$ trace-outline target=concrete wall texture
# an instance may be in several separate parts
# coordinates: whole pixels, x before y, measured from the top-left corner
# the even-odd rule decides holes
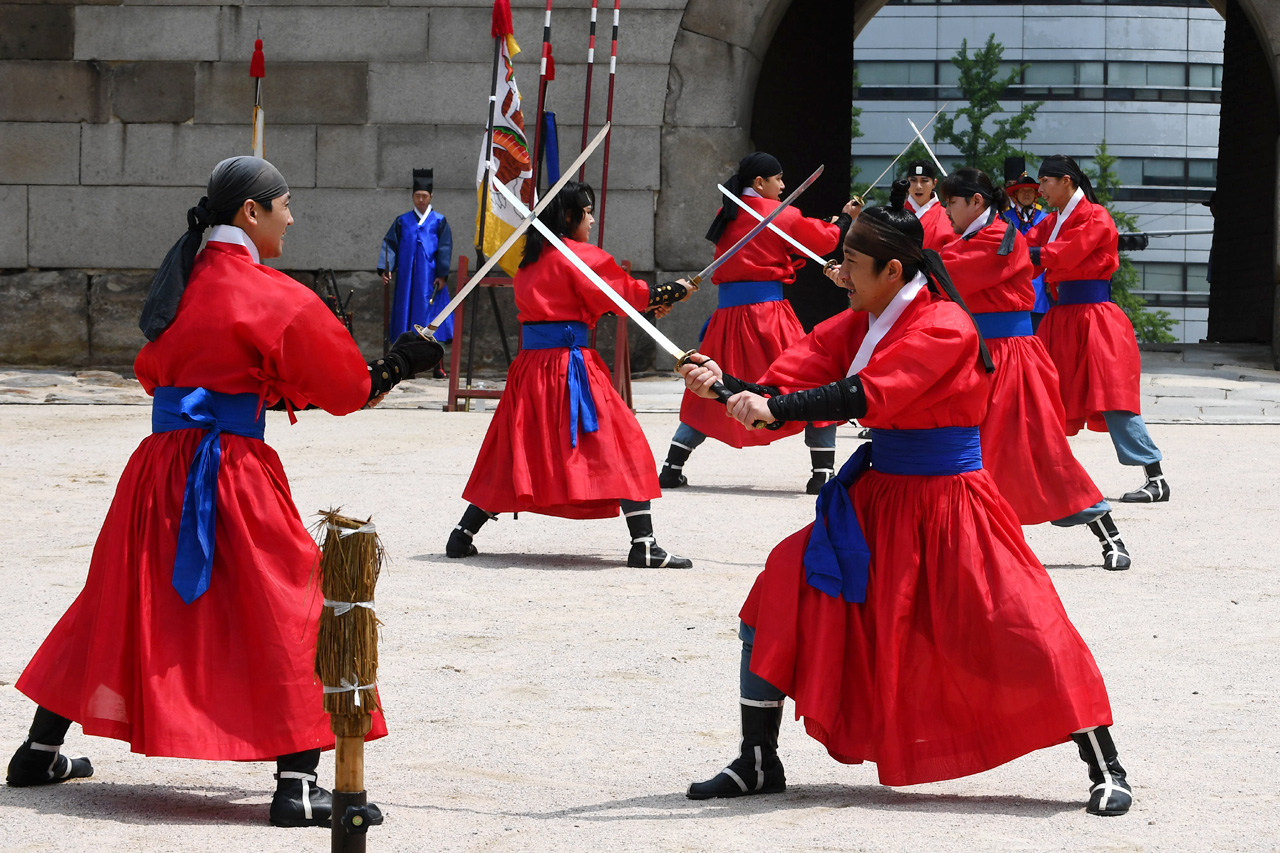
[[[95,349],[95,333],[128,316],[140,274],[154,268],[183,227],[185,210],[198,200],[207,173],[219,159],[249,151],[253,83],[246,68],[258,30],[265,42],[266,156],[281,168],[295,191],[295,218],[280,267],[303,272],[328,267],[351,273],[373,269],[380,238],[393,217],[408,207],[411,168],[435,168],[436,205],[453,223],[457,252],[470,254],[477,162],[485,119],[491,63],[490,0],[246,0],[241,5],[200,0],[0,0],[0,267],[6,274],[0,288],[0,363],[105,364],[103,352],[126,353],[142,336],[116,330]],[[725,176],[751,144],[748,134],[756,77],[778,22],[793,0],[626,0],[622,10],[604,247],[645,275],[683,274],[705,265],[711,253],[701,234],[718,204],[711,179]],[[589,0],[557,0],[551,22],[558,77],[549,89],[548,106],[559,114],[562,161],[576,155],[581,137]],[[529,117],[536,105],[544,0],[512,0],[516,37],[523,48],[515,69]],[[610,4],[603,0],[593,87],[592,126],[604,119]],[[677,341],[692,341],[715,300],[706,291],[663,323]],[[1280,58],[1280,3],[1245,0],[1263,38]],[[74,334],[44,330],[43,318],[79,313],[83,328]],[[377,288],[361,287],[354,308],[363,315],[382,312]],[[871,19],[884,0],[856,0],[859,27]],[[587,168],[588,180],[599,184],[600,159]],[[66,338],[61,349],[41,341]]]

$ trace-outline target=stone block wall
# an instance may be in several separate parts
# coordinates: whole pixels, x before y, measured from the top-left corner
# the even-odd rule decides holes
[[[394,217],[408,208],[412,168],[435,168],[435,205],[453,225],[456,255],[473,255],[476,171],[485,122],[493,55],[489,0],[259,0],[237,4],[207,0],[0,0],[0,298],[27,311],[28,324],[47,316],[59,331],[46,335],[0,318],[0,363],[126,366],[143,341],[134,324],[150,273],[180,232],[213,164],[226,157],[249,152],[254,84],[247,71],[255,36],[263,38],[267,64],[262,96],[266,113],[265,152],[291,183],[295,221],[276,266],[311,284],[319,268],[335,268],[344,293],[353,287],[357,337],[368,354],[381,351],[382,285],[373,274],[380,240]],[[687,0],[631,0],[623,5],[604,247],[651,279],[655,271],[654,218],[661,177],[660,151],[670,57]],[[580,150],[589,0],[559,0],[552,15],[557,77],[550,85],[547,105],[558,113],[562,163]],[[515,0],[516,71],[530,125],[536,106],[544,0]],[[610,4],[604,0],[598,29],[591,126],[596,130],[606,114]],[[473,313],[480,317],[477,364],[500,369],[502,357],[486,296]],[[638,346],[632,360],[639,371],[652,365],[652,348]],[[503,309],[514,344],[514,311],[508,291]],[[599,155],[587,168],[588,180],[600,183]]]

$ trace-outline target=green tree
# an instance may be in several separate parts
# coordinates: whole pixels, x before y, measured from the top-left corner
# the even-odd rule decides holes
[[[1043,101],[1037,101],[1024,105],[1017,114],[1008,118],[989,121],[992,116],[1002,112],[1000,101],[1010,86],[1017,82],[1029,64],[1023,64],[1002,75],[1001,62],[1004,48],[991,33],[983,47],[969,56],[967,38],[951,61],[960,71],[959,88],[968,105],[937,119],[934,139],[958,148],[962,161],[955,166],[973,166],[998,179],[1003,173],[1003,164],[1006,157],[1023,154],[1013,143],[1024,141],[1030,130],[1030,125]],[[957,127],[960,116],[966,120],[961,127]]]
[[[1145,301],[1133,291],[1139,283],[1139,273],[1127,253],[1119,253],[1120,266],[1111,278],[1112,298],[1132,321],[1138,341],[1152,343],[1168,343],[1176,340],[1172,332],[1175,322],[1167,311],[1147,309]],[[1117,158],[1109,154],[1104,138],[1095,149],[1096,170],[1085,170],[1092,183],[1095,195],[1112,217],[1120,234],[1139,231],[1137,218],[1132,214],[1116,210],[1113,204],[1115,191],[1120,183],[1114,167]]]
[[[855,105],[851,107],[851,123],[850,127],[851,141],[863,136],[860,126],[860,116],[863,110]],[[858,192],[858,181],[861,170],[854,162],[851,155],[851,168],[850,175],[851,197]],[[857,68],[856,64],[853,70],[852,89],[856,96],[860,87]]]

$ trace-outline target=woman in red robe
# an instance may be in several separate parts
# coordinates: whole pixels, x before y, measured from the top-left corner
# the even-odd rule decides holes
[[[527,232],[524,256],[512,286],[522,327],[522,347],[509,369],[506,386],[462,496],[470,503],[447,541],[446,556],[459,559],[477,554],[472,540],[482,525],[501,512],[530,512],[567,518],[609,518],[623,512],[631,535],[628,567],[690,568],[690,560],[667,553],[654,540],[650,501],[661,495],[650,446],[634,414],[615,390],[608,367],[598,353],[588,345],[589,333],[603,314],[617,309],[613,302],[534,229]],[[608,253],[588,243],[595,195],[588,185],[570,181],[540,217],[571,251],[638,310],[656,309],[663,314],[697,288],[678,281],[654,286],[630,277]]]
[[[1043,269],[1047,288],[1056,300],[1036,331],[1057,368],[1068,435],[1075,435],[1082,428],[1109,433],[1122,465],[1143,466],[1147,479],[1141,487],[1122,496],[1122,502],[1166,502],[1171,494],[1161,468],[1162,453],[1154,443],[1141,416],[1140,357],[1131,321],[1110,298],[1110,278],[1119,266],[1117,230],[1108,211],[1098,203],[1088,179],[1071,157],[1057,155],[1046,158],[1039,171],[1041,195],[1057,210],[1026,233],[1031,259],[1038,273]]]
[[[1074,456],[1062,428],[1065,417],[1059,393],[1057,373],[1040,339],[1033,334],[1030,313],[1035,301],[1030,261],[1021,232],[997,213],[1008,203],[1004,193],[980,170],[965,167],[941,180],[938,191],[958,238],[940,252],[948,273],[971,312],[988,346],[994,364],[988,413],[981,426],[982,462],[1024,525],[1052,522],[1060,527],[1086,523],[1102,544],[1105,569],[1126,570],[1132,562],[1112,518],[1109,505]]]
[[[851,311],[826,321],[779,359],[756,386],[740,383],[711,364],[684,367],[687,386],[704,395],[718,377],[736,393],[727,410],[743,424],[854,416],[872,429],[872,441],[857,452],[817,499],[817,521],[776,546],[741,610],[742,753],[722,772],[687,791],[695,799],[783,791],[787,781],[776,749],[784,696],[792,696],[810,734],[842,763],[876,762],[882,784],[897,786],[949,779],[983,771],[1037,749],[1074,739],[1089,768],[1093,785],[1087,809],[1093,814],[1123,814],[1132,802],[1110,734],[1111,714],[1104,682],[1086,645],[1068,619],[1047,574],[1022,537],[1018,519],[982,466],[978,430],[987,409],[988,378],[979,365],[980,338],[963,308],[931,292],[924,272],[949,289],[936,255],[925,257],[918,221],[901,209],[872,208],[860,214],[848,233],[839,280],[850,292]]]
[[[7,767],[10,786],[41,785],[93,774],[89,761],[59,754],[70,721],[80,721],[85,733],[128,741],[134,752],[155,756],[244,761],[277,760],[278,781],[269,817],[282,826],[329,825],[330,794],[315,785],[320,751],[335,744],[314,672],[315,630],[321,605],[313,580],[318,549],[300,519],[277,454],[263,441],[264,407],[319,407],[339,416],[360,409],[399,380],[431,367],[442,353],[438,343],[398,341],[387,358],[366,366],[352,338],[311,290],[259,261],[281,255],[284,231],[291,223],[288,186],[276,168],[259,158],[239,157],[221,162],[210,176],[207,197],[188,213],[189,230],[167,256],[152,285],[140,326],[149,339],[133,365],[140,383],[153,397],[153,434],[144,439],[126,466],[94,550],[84,588],[42,645],[16,685],[39,705],[29,737]],[[195,255],[206,226],[214,225],[207,248]],[[369,738],[387,733],[379,712]]]
[[[908,164],[907,173],[909,192],[905,203],[907,209],[914,213],[920,221],[924,235],[924,247],[940,253],[945,246],[956,240],[957,236],[935,191],[938,184],[938,174],[935,166],[930,160],[915,160]]]
[[[805,335],[802,327],[783,290],[795,281],[797,267],[804,259],[794,260],[795,249],[777,234],[765,229],[715,271],[711,281],[717,286],[718,304],[705,329],[698,348],[735,375],[756,378],[787,348]],[[749,431],[724,416],[722,405],[686,392],[681,403],[680,421],[658,480],[665,490],[688,484],[683,468],[693,450],[709,436],[735,448],[764,445],[804,430],[811,457],[811,477],[806,489],[813,495],[834,473],[835,423],[793,424],[774,432]],[[725,184],[759,215],[764,217],[778,207],[784,188],[781,164],[769,154],[756,151],[741,160],[738,170]],[[856,207],[851,201],[835,223],[805,217],[792,205],[771,223],[820,255],[831,253]],[[728,202],[720,209],[707,234],[718,258],[758,224],[756,217],[741,213],[737,205]]]

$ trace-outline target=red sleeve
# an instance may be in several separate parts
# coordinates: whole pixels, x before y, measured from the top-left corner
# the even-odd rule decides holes
[[[959,308],[948,304],[953,310],[933,313],[926,322],[916,325],[900,335],[881,343],[864,369],[859,373],[867,400],[867,422],[877,424],[894,422],[905,414],[933,407],[953,394],[962,373],[973,373],[978,354],[977,336],[970,320]]]
[[[794,216],[782,216],[787,221],[779,227],[803,245],[820,255],[827,255],[835,249],[839,238],[839,225],[819,219],[806,217],[793,207],[789,209],[795,212]],[[795,248],[788,245],[787,249],[793,253]]]
[[[639,311],[647,310],[649,300],[649,287],[647,283],[629,276],[610,254],[587,243],[566,242],[582,260],[614,290]],[[575,268],[574,284],[584,304],[596,315],[620,311],[614,302]]]
[[[759,379],[744,377],[737,378],[777,387],[784,393],[818,387],[845,378],[853,357],[867,331],[867,315],[863,312],[846,311],[816,325],[810,333],[783,352]]]
[[[345,328],[316,296],[305,300],[277,338],[263,346],[263,369],[272,387],[296,409],[311,404],[338,416],[359,410],[368,401],[370,382],[367,366],[355,342]]]
[[[1044,245],[1041,251],[1041,265],[1047,269],[1057,271],[1074,269],[1095,252],[1107,250],[1108,246],[1115,247],[1117,240],[1117,231],[1109,213],[1101,205],[1091,205],[1079,224],[1068,220],[1054,242]]]

